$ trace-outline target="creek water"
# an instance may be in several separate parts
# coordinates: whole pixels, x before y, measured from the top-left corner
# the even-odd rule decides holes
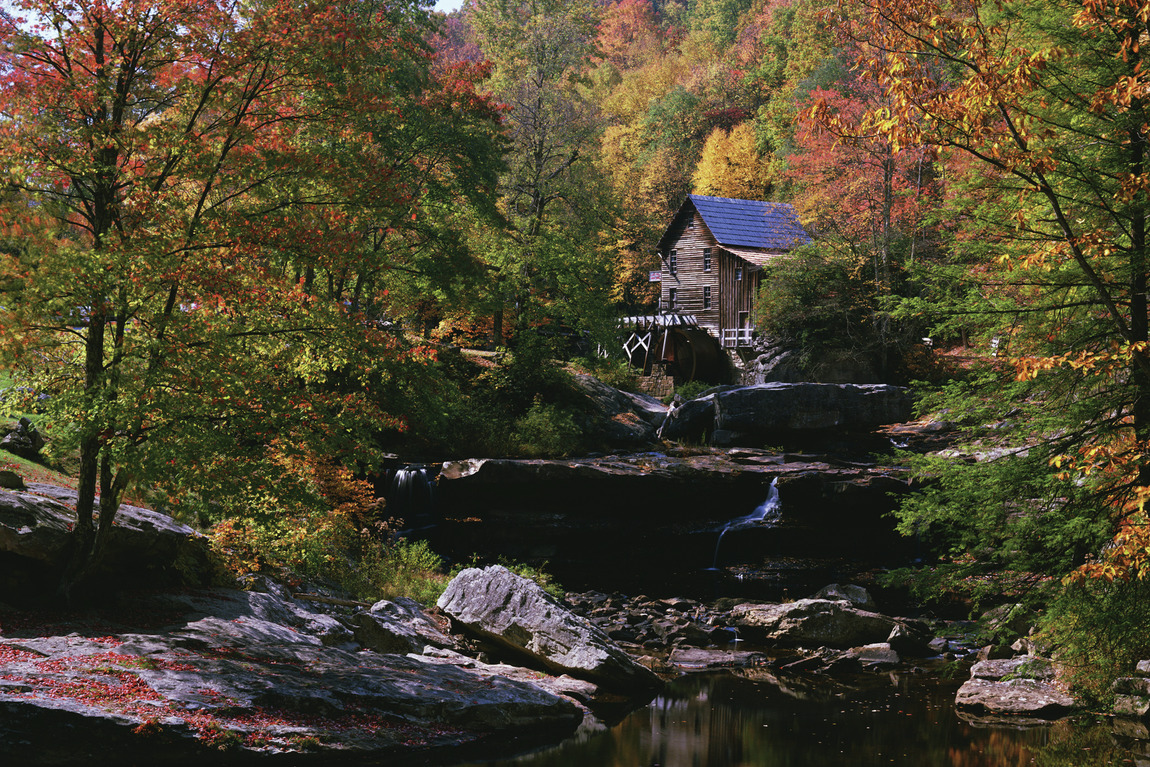
[[[939,658],[915,669],[854,674],[783,673],[763,667],[712,672],[688,672],[668,684],[656,698],[601,727],[578,733],[560,744],[497,760],[461,762],[454,767],[863,767],[874,765],[978,767],[1094,767],[1098,765],[1150,764],[1144,745],[1115,734],[1108,720],[1086,716],[1049,723],[980,720],[955,710],[955,692],[969,674],[969,664],[949,666]],[[456,536],[470,545],[485,536],[516,557],[549,559],[548,570],[570,589],[695,598],[710,602],[724,597],[769,601],[809,595],[830,582],[856,582],[874,588],[873,574],[905,561],[906,552],[865,537],[878,528],[874,524],[848,546],[826,547],[830,527],[823,522],[797,534],[786,526],[786,510],[798,508],[774,483],[759,506],[743,517],[736,512],[717,526],[683,524],[666,534],[651,530],[657,520],[604,535],[605,525],[584,507],[569,520],[551,503],[534,505],[530,515],[494,514],[493,534],[471,519],[470,534]],[[887,609],[906,615],[913,606],[888,593],[878,595]],[[630,520],[634,505],[611,514],[613,524]],[[548,519],[559,533],[524,523],[539,518]],[[673,516],[681,504],[659,506]],[[502,743],[505,751],[515,752],[514,744]]]
[[[689,674],[671,683],[658,697],[605,730],[575,736],[561,744],[508,759],[466,763],[457,767],[668,767],[859,767],[901,765],[908,767],[1010,767],[1029,765],[1069,767],[1139,763],[1106,721],[1084,718],[1024,727],[962,719],[952,706],[959,681],[942,678],[937,668],[917,673],[874,673],[849,676],[783,675],[763,669]]]

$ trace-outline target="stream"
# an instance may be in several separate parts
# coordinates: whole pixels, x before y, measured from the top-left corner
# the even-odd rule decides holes
[[[918,552],[891,533],[889,489],[899,490],[880,467],[857,469],[855,464],[742,451],[736,472],[713,469],[729,457],[707,455],[706,473],[698,468],[699,458],[651,457],[653,476],[633,477],[618,459],[604,459],[615,476],[555,464],[512,484],[472,485],[433,533],[438,549],[460,557],[467,551],[543,564],[568,589],[696,598],[708,602],[724,598],[772,602],[808,596],[829,583],[862,583],[874,591],[878,572],[912,561]],[[1110,719],[1086,716],[1052,722],[989,721],[955,710],[956,689],[968,678],[970,664],[937,658],[891,671],[846,674],[783,672],[767,667],[684,673],[652,700],[606,726],[578,733],[560,744],[493,761],[460,763],[454,767],[833,767],[880,765],[979,767],[1038,765],[1046,767],[1147,764],[1146,745],[1113,731]],[[882,612],[910,615],[915,609],[904,594],[875,593]],[[502,472],[520,471],[516,466],[501,465]]]
[[[1139,763],[1120,738],[1112,735],[1109,722],[1088,717],[1026,727],[963,720],[952,705],[960,680],[943,678],[939,667],[916,673],[877,673],[848,676],[784,675],[759,669],[691,674],[676,679],[656,698],[605,731],[576,736],[556,746],[509,759],[466,763],[458,767],[683,767],[903,766],[999,767],[1021,765],[1085,767]]]

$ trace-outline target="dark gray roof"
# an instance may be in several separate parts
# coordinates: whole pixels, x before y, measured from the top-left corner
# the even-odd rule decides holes
[[[803,228],[792,205],[788,204],[698,195],[688,195],[679,212],[680,216],[690,204],[699,212],[705,224],[720,245],[726,245],[774,250],[787,250],[810,242],[811,238]],[[665,245],[661,239],[660,250]]]

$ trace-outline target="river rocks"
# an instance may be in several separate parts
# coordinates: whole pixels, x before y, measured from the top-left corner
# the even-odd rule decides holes
[[[872,610],[875,606],[873,598],[865,588],[851,584],[842,585],[835,583],[824,587],[811,597],[815,599],[823,599],[848,602],[857,608]]]
[[[743,435],[738,444],[763,442],[803,433],[838,431],[871,431],[880,426],[908,421],[912,417],[913,395],[905,388],[876,384],[769,383],[743,387],[721,387],[702,397],[670,412],[659,432],[660,439],[699,442],[716,431]]]
[[[852,607],[846,602],[821,599],[801,599],[793,602],[780,604],[744,604],[736,606],[730,613],[733,624],[756,638],[770,642],[792,645],[813,645],[846,648],[887,641],[898,622],[890,617]]]
[[[693,671],[712,670],[722,668],[742,668],[763,665],[767,664],[767,656],[759,652],[720,649],[710,648],[678,647],[673,650],[668,659],[671,664],[680,669]]]
[[[463,571],[450,583],[436,604],[458,625],[476,635],[518,655],[539,663],[554,671],[586,679],[611,689],[624,690],[656,689],[662,683],[655,674],[632,659],[599,630],[566,608],[532,581],[518,576],[501,566],[491,566],[483,569],[470,568]]]
[[[1122,677],[1115,680],[1113,690],[1115,694],[1114,713],[1120,717],[1135,719],[1150,719],[1150,661],[1144,661],[1138,663],[1135,670],[1135,675],[1130,677]]]
[[[405,598],[398,598],[394,600],[382,600],[374,604],[368,611],[357,613],[354,617],[354,637],[356,641],[373,650],[385,653],[424,653],[427,647],[455,649],[459,643],[427,616],[416,601]]]
[[[134,621],[132,629],[50,635],[22,627],[17,638],[8,631],[0,646],[5,673],[0,689],[0,756],[8,760],[45,759],[65,747],[82,752],[96,742],[105,757],[113,747],[120,762],[164,757],[194,765],[214,753],[213,764],[229,760],[217,750],[229,747],[233,755],[335,750],[344,758],[370,754],[374,759],[458,746],[487,738],[549,733],[558,738],[575,730],[583,711],[571,701],[532,682],[532,671],[487,669],[480,673],[438,658],[373,652],[350,645],[335,647],[326,638],[340,620],[274,594],[219,590],[141,598],[131,603],[132,614],[109,616],[108,621]],[[46,736],[50,728],[67,733],[66,744]]]
[[[971,668],[971,679],[964,683],[956,695],[956,704],[960,709],[994,715],[1016,715],[1037,718],[1056,718],[1071,712],[1077,702],[1055,684],[1056,671],[1050,661],[1033,657],[1021,657],[1010,659],[980,661]]]
[[[61,568],[70,545],[69,534],[75,523],[76,492],[71,489],[30,482],[26,492],[0,491],[0,553],[4,553],[7,564],[0,576],[0,586],[6,586],[5,593],[34,592],[47,586],[51,574]],[[162,513],[123,504],[118,510],[107,548],[104,568],[94,574],[95,578],[113,579],[119,582],[146,580],[150,586],[204,583],[210,573],[208,546],[204,537]]]

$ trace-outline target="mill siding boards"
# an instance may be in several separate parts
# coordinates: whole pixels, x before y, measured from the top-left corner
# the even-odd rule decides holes
[[[750,328],[754,320],[754,305],[761,279],[761,265],[811,240],[789,204],[693,195],[689,195],[660,239],[658,249],[662,262],[661,306],[668,309],[695,315],[700,325],[722,341],[724,329]],[[704,251],[711,248],[711,271],[704,270]],[[704,309],[704,289],[711,286],[711,307]],[[670,271],[671,250],[676,252],[676,270]],[[672,289],[676,291],[674,308],[669,305]],[[741,268],[742,280],[737,278]]]

